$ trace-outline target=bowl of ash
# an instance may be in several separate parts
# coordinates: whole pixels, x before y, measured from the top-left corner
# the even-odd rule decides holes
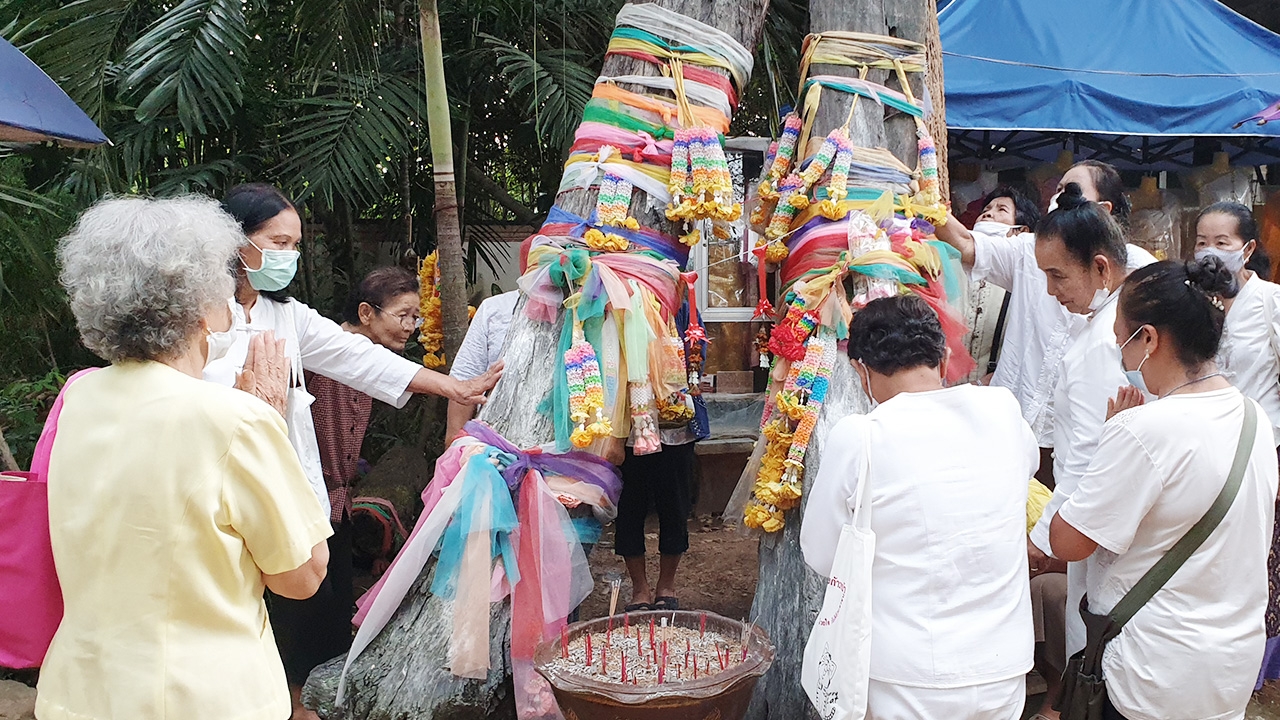
[[[535,668],[551,685],[558,703],[567,720],[737,720],[744,717],[756,682],[774,660],[774,648],[764,631],[755,626],[705,611],[646,611],[584,621],[569,626],[560,637],[546,641],[536,650]]]

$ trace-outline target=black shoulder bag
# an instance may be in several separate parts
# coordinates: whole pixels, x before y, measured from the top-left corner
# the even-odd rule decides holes
[[[1086,647],[1069,659],[1064,673],[1062,694],[1054,709],[1060,710],[1062,720],[1101,720],[1107,701],[1107,692],[1102,670],[1103,651],[1110,640],[1118,636],[1124,626],[1164,585],[1217,528],[1237,496],[1256,436],[1257,415],[1254,404],[1245,398],[1244,407],[1244,420],[1234,459],[1226,483],[1206,513],[1121,599],[1108,615],[1099,615],[1088,611],[1088,597],[1082,598],[1080,612],[1086,626]]]

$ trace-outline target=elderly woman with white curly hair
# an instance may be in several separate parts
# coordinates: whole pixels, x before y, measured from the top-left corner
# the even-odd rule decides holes
[[[239,720],[281,720],[290,716],[290,698],[263,600],[264,586],[282,596],[303,599],[315,592],[325,573],[330,525],[291,447],[281,415],[252,394],[201,380],[205,365],[230,345],[233,318],[228,302],[235,286],[227,267],[244,239],[238,223],[211,200],[186,197],[160,200],[129,197],[104,200],[85,212],[59,248],[62,276],[84,344],[112,365],[78,379],[67,388],[50,459],[48,486],[52,547],[65,604],[65,615],[50,647],[40,676],[36,714],[41,720],[128,718],[235,718]]]

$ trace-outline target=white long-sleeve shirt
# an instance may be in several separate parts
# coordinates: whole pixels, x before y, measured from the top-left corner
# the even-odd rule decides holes
[[[228,386],[234,385],[235,375],[243,369],[251,336],[256,331],[273,330],[278,339],[284,339],[286,355],[294,364],[290,385],[290,410],[285,414],[291,442],[297,452],[314,490],[328,513],[328,495],[319,464],[319,450],[309,411],[311,396],[306,393],[301,374],[305,369],[331,378],[398,408],[403,406],[411,396],[408,386],[422,366],[358,334],[346,332],[336,323],[324,317],[308,306],[293,299],[281,304],[261,295],[246,319],[244,308],[237,303],[232,303],[233,311],[250,332],[240,333],[226,356],[209,364],[204,371],[204,379]]]
[[[1280,355],[1276,352],[1280,345],[1280,286],[1253,275],[1242,287],[1226,316],[1218,357],[1218,365],[1230,382],[1246,396],[1258,402],[1265,412],[1272,426],[1274,435],[1280,439]]]
[[[985,280],[1011,293],[998,363],[991,384],[1008,388],[1015,396],[1041,447],[1054,447],[1054,392],[1062,359],[1073,334],[1084,318],[1067,311],[1047,290],[1047,280],[1035,260],[1035,234],[1025,233],[1010,237],[974,232],[974,262],[970,278],[975,281]],[[1128,245],[1128,268],[1132,270],[1155,261],[1155,257],[1138,246]]]

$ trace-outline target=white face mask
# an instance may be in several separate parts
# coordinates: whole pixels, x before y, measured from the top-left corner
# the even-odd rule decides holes
[[[230,326],[227,330],[219,332],[209,331],[206,336],[208,347],[208,355],[205,362],[206,367],[211,363],[225,357],[234,344],[237,333],[240,329],[240,323],[238,315],[232,310],[232,321]]]
[[[994,221],[979,221],[973,227],[973,232],[989,236],[1008,237],[1013,230],[1022,226],[1010,225]]]
[[[871,410],[877,409],[879,403],[875,398],[871,391],[870,380],[870,372],[868,367],[862,361],[857,361],[863,370],[863,377],[865,377],[865,381],[861,386],[869,401]]]
[[[1102,307],[1110,296],[1110,292],[1105,286],[1096,291],[1089,305],[1090,312],[1095,312]]]
[[[1061,193],[1055,193],[1051,198],[1048,205],[1047,212],[1049,213],[1053,212],[1058,209],[1057,201]]]
[[[1244,268],[1246,261],[1243,248],[1236,250],[1231,250],[1215,247],[1205,247],[1195,252],[1195,259],[1198,261],[1206,257],[1211,256],[1219,258],[1230,272],[1234,273],[1238,273]]]

